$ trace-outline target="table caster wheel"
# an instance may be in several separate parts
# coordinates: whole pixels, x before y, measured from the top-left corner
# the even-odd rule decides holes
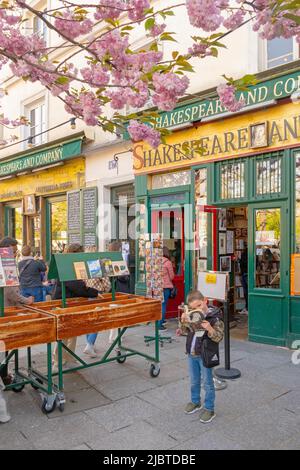
[[[42,406],[41,409],[44,414],[49,414],[53,412],[55,410],[56,406],[56,400],[51,397],[47,397],[49,398],[43,398]]]
[[[126,359],[126,357],[118,357],[122,355],[121,351],[119,351],[118,350],[117,355],[118,356],[117,361],[120,365],[121,364],[125,363]]]
[[[13,386],[12,390],[16,393],[18,393],[22,392],[25,387],[25,384],[21,383],[18,383],[18,379],[19,378],[15,377],[12,382],[12,386]]]
[[[151,364],[150,369],[150,376],[154,378],[158,377],[160,373],[160,365],[156,364]]]

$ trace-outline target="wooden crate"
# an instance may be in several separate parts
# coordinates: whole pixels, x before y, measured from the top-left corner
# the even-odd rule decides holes
[[[0,318],[0,345],[1,351],[5,350],[5,351],[42,344],[49,343],[56,341],[56,318],[50,315],[37,312],[38,313],[31,312],[25,309],[20,308],[20,309],[15,308],[14,311],[10,311],[6,316]]]
[[[152,322],[161,319],[161,301],[144,298],[144,297],[135,296],[132,298],[121,300],[117,300],[109,304],[105,302],[90,303],[86,305],[64,308],[57,308],[47,313],[54,315],[57,319],[57,339],[61,340],[85,334],[93,333],[111,329],[131,326],[143,323]]]

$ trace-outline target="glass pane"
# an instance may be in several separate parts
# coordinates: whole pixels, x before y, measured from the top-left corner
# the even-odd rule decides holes
[[[269,60],[283,56],[293,52],[293,38],[288,39],[282,38],[274,38],[276,39],[268,40],[267,46],[268,54],[268,58]]]
[[[296,219],[295,223],[296,239],[296,253],[300,253],[300,154],[299,152],[296,156],[295,162],[296,170],[295,168],[296,178],[295,184],[296,198],[296,202],[295,213]]]
[[[40,220],[40,216],[36,216],[34,217],[30,217],[29,220],[29,229],[30,231],[29,236],[30,244],[32,248],[33,254],[35,256],[41,256],[41,241],[40,237],[41,231]]]
[[[255,210],[256,231],[255,238],[255,265],[256,269],[255,286],[261,288],[269,288],[276,289],[280,288],[280,249],[281,233],[280,218],[281,212],[279,208],[271,209]]]
[[[173,265],[174,271],[177,276],[183,274],[183,270],[182,261],[183,257],[182,254],[182,246],[183,242],[182,237],[183,226],[182,228],[183,221],[182,212],[179,210],[169,211],[159,211],[158,232],[164,235],[163,236],[164,246],[168,247],[170,252],[170,258]]]
[[[235,162],[237,163],[221,164],[221,199],[236,199],[245,197],[245,164],[242,162]]]
[[[52,253],[59,253],[63,252],[65,247],[67,243],[67,201],[62,201],[56,202],[51,203],[51,243]]]
[[[183,185],[187,185],[191,183],[191,176],[190,171],[178,171],[180,172],[168,173],[170,174],[153,175],[152,178],[152,189],[159,189],[169,187],[174,187]]]
[[[195,177],[195,192],[196,204],[201,205],[206,205],[207,203],[207,170],[208,169],[204,168],[197,171],[196,170]]]
[[[23,240],[23,222],[22,211],[21,207],[19,207],[15,208],[9,209],[8,216],[8,236],[14,238],[18,241],[18,245],[22,246]]]
[[[260,160],[256,162],[256,195],[262,195],[276,193],[281,193],[281,164],[282,160],[280,156],[277,156],[266,159]]]

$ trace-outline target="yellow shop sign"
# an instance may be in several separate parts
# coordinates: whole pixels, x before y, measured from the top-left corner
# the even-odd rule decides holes
[[[84,185],[85,177],[85,161],[83,158],[79,158],[52,169],[42,170],[39,172],[21,176],[13,177],[11,179],[0,181],[0,202],[19,200],[28,195],[45,195],[61,193],[80,188]]]
[[[220,160],[226,158],[238,157],[265,152],[286,147],[300,145],[300,105],[291,103],[273,107],[269,109],[237,116],[209,123],[204,123],[180,132],[175,132],[167,137],[167,144],[160,145],[156,150],[144,143],[139,143],[135,145],[133,153],[134,158],[133,165],[136,174],[175,169],[206,162]],[[187,156],[182,150],[187,142],[189,146],[190,152]],[[196,153],[196,149],[201,150],[202,154]]]

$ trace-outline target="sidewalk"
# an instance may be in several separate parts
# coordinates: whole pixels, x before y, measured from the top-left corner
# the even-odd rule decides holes
[[[149,364],[142,358],[129,358],[124,365],[112,363],[65,377],[67,402],[64,414],[57,411],[47,416],[42,415],[40,395],[28,386],[19,394],[9,392],[5,393],[12,419],[10,423],[0,426],[0,449],[97,449],[112,450],[116,449],[183,450],[218,449],[300,449],[300,365],[296,366],[291,363],[291,351],[271,346],[236,340],[232,340],[232,365],[242,371],[242,377],[236,381],[230,382],[227,389],[217,392],[216,420],[206,425],[200,423],[197,414],[185,415],[183,409],[189,398],[189,383],[184,348],[185,338],[181,337],[161,348],[161,372],[159,377],[154,379],[149,376]],[[125,339],[126,344],[150,351],[143,343],[143,335],[152,333],[153,326],[130,328]],[[34,360],[39,367],[46,360],[41,348],[35,348]],[[97,344],[99,348],[108,341],[106,332],[98,338]],[[77,352],[82,351],[85,338],[79,338]],[[175,323],[171,324],[169,331],[175,333]]]

